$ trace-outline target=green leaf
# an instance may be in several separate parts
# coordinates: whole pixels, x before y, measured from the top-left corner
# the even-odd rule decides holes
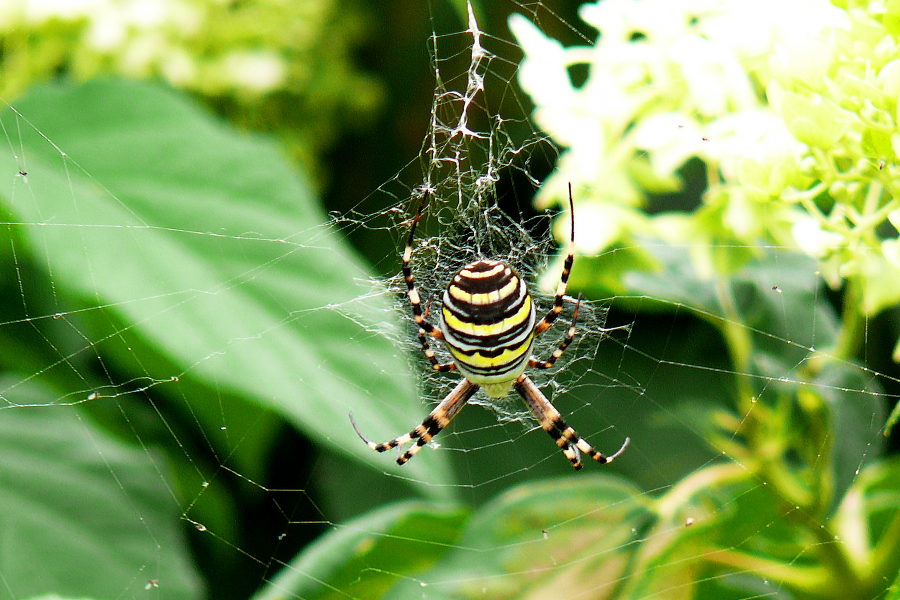
[[[468,522],[461,538],[431,570],[413,580],[405,579],[399,582],[386,597],[399,599],[421,597],[423,587],[431,600],[443,598],[555,598],[563,588],[567,597],[596,597],[599,591],[607,593],[627,571],[628,562],[639,547],[636,543],[652,517],[646,499],[637,488],[611,475],[584,475],[527,484],[512,489],[478,511]]]
[[[55,594],[48,594],[50,595],[45,595],[28,599],[29,600],[90,600],[85,597],[77,598],[66,596],[66,597]]]
[[[654,271],[660,268],[654,255],[639,245],[634,245],[624,248],[616,248],[594,256],[578,256],[574,263],[569,284],[573,289],[583,291],[588,297],[601,298],[622,294],[627,291],[622,282],[627,273],[634,271]],[[559,257],[542,278],[540,284],[541,288],[551,290],[555,287],[564,257]]]
[[[640,154],[625,164],[629,177],[645,191],[650,194],[663,194],[679,192],[684,188],[684,182],[679,172],[659,173],[654,170],[648,154]]]
[[[616,465],[649,490],[668,483],[679,474],[687,475],[708,461],[707,447],[712,443],[718,453],[734,449],[715,446],[723,425],[713,422],[717,413],[745,416],[751,396],[763,395],[754,412],[759,414],[761,404],[775,404],[780,396],[804,415],[791,414],[778,439],[787,447],[812,448],[816,472],[795,464],[791,477],[833,476],[833,486],[826,487],[838,497],[852,482],[854,472],[883,421],[881,389],[854,364],[830,362],[810,349],[834,345],[839,321],[821,288],[815,260],[797,253],[768,250],[731,275],[705,279],[697,275],[688,249],[660,244],[652,248],[662,268],[659,272],[635,271],[623,278],[628,286],[612,306],[638,311],[644,316],[630,330],[627,352],[617,352],[611,342],[604,342],[590,371],[571,392],[574,406],[595,405],[599,394],[604,399],[599,415],[627,435],[657,469],[636,468],[626,457]],[[633,381],[650,382],[636,393],[622,385],[611,391],[605,382],[626,372]],[[801,407],[797,395],[803,388],[816,391],[814,400],[827,406],[824,412]],[[649,311],[669,311],[681,316],[694,315],[716,329],[686,319],[655,321]],[[757,383],[742,387],[743,379],[730,375],[735,371],[752,374]],[[642,358],[658,356],[660,347],[665,347],[665,364]],[[654,397],[654,403],[634,401],[635,397]],[[812,441],[830,444],[831,453]],[[726,439],[734,439],[734,431],[727,430]],[[773,426],[783,419],[773,416]]]
[[[879,72],[877,77],[877,81],[881,87],[885,95],[892,98],[896,98],[900,93],[900,59],[894,59],[883,66]]]
[[[754,335],[764,350],[789,353],[785,360],[802,359],[806,349],[814,343],[823,348],[830,343],[837,329],[836,317],[818,289],[822,284],[815,274],[817,267],[814,259],[798,253],[779,251],[749,250],[743,247],[714,249],[717,262],[730,265],[728,270],[714,277],[705,277],[698,273],[690,247],[659,244],[649,247],[661,268],[654,271],[638,270],[627,274],[623,279],[626,285],[622,293],[625,297],[638,297],[641,304],[653,300],[658,301],[660,308],[675,312],[694,311],[696,315],[724,331],[729,319],[770,335]],[[788,338],[793,342],[786,348],[783,340]],[[728,298],[728,306],[723,306],[722,297]]]
[[[861,471],[832,519],[832,530],[838,534],[845,551],[866,577],[868,598],[879,596],[895,580],[900,569],[900,461],[896,457],[870,465]]]
[[[849,118],[845,112],[839,108],[817,96],[811,98],[788,92],[783,95],[780,108],[782,115],[789,130],[797,139],[811,146],[828,150],[840,140],[849,125]]]
[[[894,407],[891,412],[886,422],[884,429],[884,433],[885,437],[889,436],[891,431],[896,424],[900,418],[900,401]],[[895,357],[898,353],[898,350],[896,348],[894,353]],[[900,348],[900,343],[898,343],[898,348]]]
[[[887,595],[885,596],[885,600],[900,600],[900,573],[898,573],[896,578],[893,583],[888,589]]]
[[[844,493],[856,480],[856,473],[859,468],[876,457],[882,445],[877,435],[885,418],[884,391],[869,375],[867,371],[851,363],[827,362],[811,382],[811,387],[817,391],[827,404],[830,419],[825,434],[832,438],[834,458],[833,475],[836,485],[836,501],[843,497]]]
[[[871,158],[882,159],[889,161],[893,161],[895,156],[891,139],[891,135],[882,131],[867,127],[863,131],[861,143],[861,148],[864,155]]]
[[[889,253],[896,256],[900,248],[895,240],[886,240],[882,245],[883,253],[873,252],[857,252],[860,273],[858,279],[861,289],[861,299],[859,308],[865,316],[873,316],[890,307],[896,306],[900,300],[900,272],[896,260],[888,260],[885,255]]]
[[[73,352],[72,361],[99,356],[184,402],[173,376],[199,383],[209,392],[190,401],[216,403],[216,395],[223,392],[252,400],[264,409],[275,409],[317,442],[385,470],[400,470],[388,457],[375,455],[355,436],[346,415],[351,411],[370,436],[388,439],[413,427],[428,412],[419,398],[405,360],[389,339],[401,335],[387,295],[370,284],[370,273],[328,222],[306,180],[288,166],[272,143],[235,132],[170,90],[132,82],[95,82],[76,88],[43,88],[16,103],[17,115],[7,110],[1,124],[16,135],[12,145],[27,158],[28,178],[13,177],[18,168],[9,152],[0,156],[0,172],[11,174],[0,183],[0,196],[17,224],[13,226],[39,265],[46,265],[57,288],[80,299],[90,342]],[[425,451],[401,471],[420,482],[452,482],[445,455]],[[137,355],[129,342],[137,339],[158,356]],[[446,494],[453,486],[422,486],[432,494]]]
[[[900,35],[900,0],[886,0],[884,8],[884,14],[882,18],[882,23],[891,34],[895,36]]]
[[[758,554],[763,556],[776,550],[786,557],[800,549],[795,544],[780,548],[776,541],[786,542],[786,523],[778,509],[778,503],[768,488],[758,485],[746,471],[737,465],[717,465],[701,469],[684,479],[659,499],[656,506],[660,519],[645,537],[646,542],[634,564],[632,577],[628,578],[621,598],[650,597],[663,594],[674,586],[683,590],[683,594],[675,597],[694,598],[700,583],[706,581],[715,584],[715,598],[727,598],[726,592],[733,579],[726,569],[717,568],[715,561],[727,553],[738,554],[746,550],[749,539]]]
[[[460,531],[468,516],[466,510],[451,506],[417,502],[391,504],[339,526],[306,549],[280,572],[252,600],[275,600],[291,597],[321,600],[332,598],[381,598],[400,581],[416,578],[443,556],[459,536]]]
[[[0,409],[0,505],[4,508],[0,520],[4,551],[0,553],[0,599],[16,599],[52,593],[73,597],[117,598],[142,596],[150,580],[162,581],[168,597],[202,599],[204,589],[193,566],[182,529],[181,508],[173,498],[159,455],[120,443],[98,428],[76,408],[49,405],[55,397],[37,384],[24,384],[16,387],[20,405]],[[6,377],[0,382],[6,387],[13,382]]]
[[[413,598],[476,597],[480,598],[539,597],[562,581],[568,582],[567,592],[606,586],[624,571],[650,518],[647,499],[639,490],[617,478],[604,475],[588,475],[521,485],[502,495],[470,517],[466,511],[452,506],[411,502],[388,506],[336,527],[291,562],[254,600],[270,600],[296,596],[313,599],[336,598]]]
[[[769,188],[771,174],[772,170],[764,167],[759,162],[752,158],[748,157],[743,157],[738,159],[737,164],[737,176],[746,194],[755,201],[760,202],[768,200],[772,197],[772,193]]]

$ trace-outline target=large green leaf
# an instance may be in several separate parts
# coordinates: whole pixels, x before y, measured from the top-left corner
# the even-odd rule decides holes
[[[894,457],[869,466],[861,471],[844,498],[833,519],[832,527],[842,542],[841,548],[862,575],[868,597],[879,597],[898,576],[900,569],[900,459]],[[896,597],[898,592],[895,588],[887,597]]]
[[[387,298],[371,287],[369,274],[318,207],[309,185],[289,167],[271,143],[234,132],[175,93],[162,88],[129,82],[97,82],[76,88],[60,87],[39,89],[4,113],[2,124],[28,170],[27,178],[14,175],[22,168],[11,152],[0,153],[0,195],[28,252],[49,272],[57,291],[74,294],[89,311],[61,316],[82,319],[88,329],[80,347],[63,354],[43,375],[98,356],[127,372],[124,382],[135,377],[185,402],[174,378],[196,380],[209,392],[198,399],[192,387],[189,402],[217,403],[216,394],[226,392],[278,410],[311,437],[335,450],[425,482],[451,481],[444,453],[424,452],[401,471],[388,457],[374,455],[355,435],[346,417],[351,410],[371,436],[385,439],[409,430],[425,413],[404,359],[389,342],[398,328]],[[112,379],[99,396],[118,392],[122,380]],[[427,486],[430,493],[445,493],[451,487]],[[16,385],[0,390],[10,399]]]
[[[455,506],[411,502],[386,506],[337,527],[293,560],[254,600],[271,600],[296,596],[313,599],[346,598],[488,598],[552,597],[562,588],[570,597],[582,590],[604,590],[604,595],[617,586],[616,579],[624,573],[651,516],[647,507],[651,502],[635,488],[614,477],[586,475],[523,485],[512,489],[471,515]]]
[[[638,541],[652,518],[648,500],[637,488],[611,475],[583,475],[526,484],[512,489],[481,509],[469,520],[457,544],[429,571],[413,580],[403,579],[388,593],[387,598],[490,598],[494,600],[518,598],[548,598],[558,596],[563,590],[565,597],[608,597],[618,586],[639,546]]]
[[[0,580],[0,600],[23,599],[34,595],[55,593],[73,597],[117,598],[141,596],[151,581],[159,581],[160,598],[202,599],[204,588],[191,563],[182,527],[181,510],[173,496],[158,455],[122,444],[92,424],[76,408],[48,405],[54,397],[34,383],[17,386],[18,401],[37,406],[21,405],[0,410]],[[5,377],[1,383],[8,386],[11,380]]]
[[[786,598],[876,598],[887,588],[900,563],[899,462],[876,463],[861,472],[832,521],[788,502],[777,489],[739,463],[708,464],[669,488],[656,499],[614,476],[603,474],[552,479],[517,486],[468,516],[457,508],[435,504],[407,503],[386,507],[337,527],[291,562],[255,600],[300,596],[306,598],[421,598],[431,600],[450,598],[549,598],[560,594],[598,598],[694,598],[728,600],[770,594],[773,589]]]
[[[467,511],[457,507],[417,502],[407,502],[389,505],[341,525],[309,547],[255,596],[253,600],[273,600],[296,597],[321,600],[328,598],[381,598],[402,578],[413,578],[433,565],[459,537],[460,531],[468,516]]]

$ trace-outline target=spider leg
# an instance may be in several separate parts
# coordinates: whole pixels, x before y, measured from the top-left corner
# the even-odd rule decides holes
[[[457,370],[457,365],[452,362],[443,364],[438,361],[434,352],[431,348],[428,340],[427,333],[424,329],[420,328],[418,332],[418,338],[423,348],[425,356],[431,363],[433,370],[440,372],[450,372]],[[431,306],[431,300],[429,299],[424,312],[423,318],[427,320]]]
[[[567,425],[558,411],[527,376],[522,375],[516,380],[515,388],[525,401],[533,415],[540,423],[542,428],[550,434],[575,469],[581,469],[580,453],[586,454],[596,461],[602,464],[610,463],[621,455],[631,440],[627,437],[623,444],[617,452],[610,456],[606,456],[596,450],[585,440],[578,435],[571,427]]]
[[[436,435],[449,424],[475,393],[479,386],[464,378],[431,413],[426,417],[422,423],[410,432],[390,441],[380,444],[371,441],[360,432],[351,412],[350,421],[358,436],[373,450],[377,452],[383,452],[416,440],[416,444],[395,460],[399,465],[403,465]]]
[[[411,259],[415,232],[424,208],[427,204],[431,194],[429,190],[423,197],[412,223],[408,240],[402,256],[402,271],[408,290],[408,297],[411,304],[416,325],[428,335],[437,339],[443,339],[442,332],[428,321],[422,310],[420,296],[416,288],[411,266]],[[426,345],[426,357],[428,349]],[[433,365],[437,361],[432,360]]]
[[[441,372],[449,372],[454,371],[458,368],[456,364],[452,362],[448,363],[440,363],[437,359],[435,353],[430,346],[426,329],[420,328],[418,334],[418,338],[424,350],[424,353],[426,357],[430,362],[434,371]]]
[[[549,328],[562,312],[564,298],[570,273],[573,265],[575,248],[574,243],[574,205],[572,197],[572,190],[571,183],[569,183],[569,197],[571,221],[571,235],[568,247],[568,255],[564,262],[563,270],[557,290],[554,305],[552,308],[535,327],[535,335],[541,335]]]
[[[529,367],[541,369],[550,369],[554,364],[562,355],[573,340],[576,334],[576,328],[578,313],[582,295],[579,293],[571,324],[563,340],[548,360],[542,361],[533,356],[529,359]]]

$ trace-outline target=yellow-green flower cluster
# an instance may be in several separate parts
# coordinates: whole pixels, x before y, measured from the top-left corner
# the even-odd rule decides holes
[[[33,85],[63,73],[79,81],[104,75],[160,79],[175,87],[197,93],[217,109],[238,122],[277,133],[300,157],[313,158],[330,142],[339,123],[371,112],[381,99],[379,83],[352,68],[351,53],[367,29],[361,13],[335,0],[228,2],[217,0],[11,0],[0,3],[0,97],[9,102]]]
[[[815,38],[775,48],[771,60],[772,80],[767,90],[769,101],[793,136],[806,145],[801,167],[813,184],[804,189],[782,193],[784,200],[796,199],[807,211],[795,224],[793,234],[799,246],[822,261],[823,273],[834,288],[846,280],[856,286],[863,313],[869,316],[900,301],[900,254],[896,237],[900,219],[897,154],[900,149],[900,119],[897,114],[900,91],[900,2],[844,2],[845,26],[825,30]]]
[[[690,247],[699,273],[711,276],[724,268],[716,248],[771,245],[802,250],[820,260],[825,278],[835,288],[847,282],[856,287],[864,314],[871,314],[900,301],[900,264],[898,184],[900,67],[900,0],[881,2],[806,0],[687,0],[607,0],[582,7],[580,17],[601,33],[593,46],[564,48],[520,16],[509,22],[524,52],[519,81],[536,105],[535,120],[565,151],[538,201],[545,204],[562,198],[570,180],[592,209],[579,208],[579,220],[592,219],[579,229],[580,251],[594,255],[614,247],[638,246],[649,238]],[[680,187],[679,170],[694,157],[703,161],[708,188],[698,209],[657,213],[648,197]],[[589,75],[583,85],[574,85],[569,74],[574,67],[586,68]]]

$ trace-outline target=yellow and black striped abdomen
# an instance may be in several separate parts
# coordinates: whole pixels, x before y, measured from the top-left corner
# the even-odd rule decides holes
[[[530,357],[534,338],[535,316],[532,300],[525,283],[514,270],[502,262],[491,260],[483,260],[468,264],[453,277],[444,294],[441,316],[441,328],[448,348],[460,372],[472,382],[483,386],[489,397],[497,398],[505,396],[517,377],[524,371]]]

